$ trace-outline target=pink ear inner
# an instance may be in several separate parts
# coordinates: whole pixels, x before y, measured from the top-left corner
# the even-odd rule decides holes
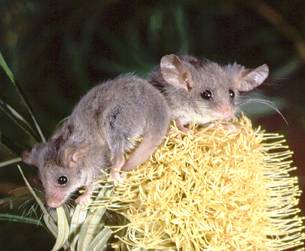
[[[75,167],[77,162],[78,162],[83,158],[87,151],[87,146],[81,145],[76,148],[70,149],[69,149],[66,156],[67,156],[68,163],[68,167]]]
[[[26,150],[21,153],[21,157],[23,162],[29,165],[35,166],[35,162],[32,157],[32,152],[28,150]]]
[[[190,72],[180,59],[179,57],[173,54],[163,56],[160,63],[160,68],[162,76],[166,82],[178,88],[183,88],[188,91],[193,88],[192,87],[192,80]]]
[[[76,151],[72,154],[71,159],[71,161],[76,162],[77,162],[80,157],[80,152]]]
[[[187,90],[190,91],[193,87],[193,82],[191,74],[187,73],[189,72],[184,72],[182,77],[184,82],[186,83]]]
[[[251,70],[249,69],[245,69],[243,70],[240,78],[238,81],[239,82],[238,86],[238,90],[243,91],[250,91],[252,90],[263,83],[268,76],[269,72],[269,69],[267,65],[265,64]]]

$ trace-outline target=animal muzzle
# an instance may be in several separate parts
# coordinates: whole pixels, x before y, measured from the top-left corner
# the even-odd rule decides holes
[[[49,207],[53,208],[57,208],[61,206],[65,201],[66,197],[62,195],[57,193],[52,193],[47,195],[46,196],[46,202]]]
[[[222,106],[218,106],[216,110],[222,120],[223,119],[228,120],[233,118],[235,113],[235,111],[233,107],[229,105],[220,105]]]

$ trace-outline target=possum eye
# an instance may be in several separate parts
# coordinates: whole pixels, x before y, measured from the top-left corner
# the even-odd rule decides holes
[[[68,178],[65,176],[60,176],[57,181],[59,183],[57,184],[64,185],[68,182]]]
[[[230,89],[229,91],[229,95],[232,100],[235,96],[235,92],[234,91]]]
[[[212,92],[209,90],[205,90],[205,91],[201,93],[201,97],[206,100],[211,100],[213,96]]]

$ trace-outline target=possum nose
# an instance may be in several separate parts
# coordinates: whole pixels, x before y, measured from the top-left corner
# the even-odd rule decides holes
[[[234,110],[231,106],[227,105],[224,105],[217,107],[217,111],[220,113],[221,117],[225,119],[229,119],[233,117],[234,115]]]
[[[52,208],[57,208],[62,204],[60,203],[55,201],[49,200],[47,200],[47,205]]]
[[[54,195],[52,196],[47,196],[46,199],[47,205],[52,208],[57,208],[63,204],[64,200],[65,199],[58,196],[54,196]]]

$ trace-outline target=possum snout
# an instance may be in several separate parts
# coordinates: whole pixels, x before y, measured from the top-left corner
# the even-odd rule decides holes
[[[57,192],[54,192],[46,194],[46,202],[49,207],[53,208],[57,208],[61,206],[65,201],[67,196],[64,195],[64,194]]]

